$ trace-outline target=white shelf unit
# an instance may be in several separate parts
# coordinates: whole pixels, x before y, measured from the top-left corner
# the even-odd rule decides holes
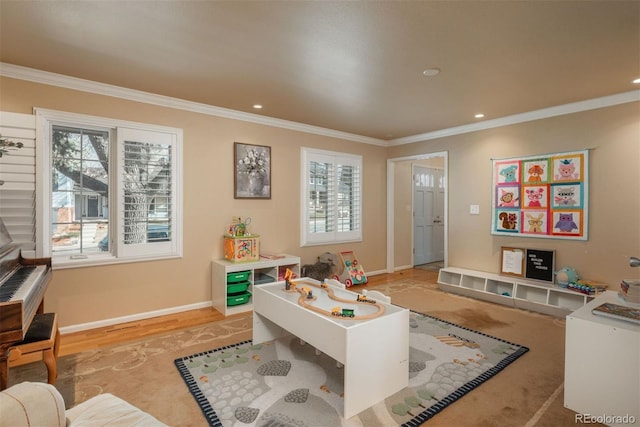
[[[440,269],[438,277],[439,288],[445,291],[496,303],[562,317],[582,307],[595,297],[588,295],[542,282],[514,277],[504,276],[492,273],[453,267]]]
[[[260,286],[260,282],[265,278],[271,281],[277,281],[278,277],[282,277],[287,268],[298,276],[300,275],[300,258],[295,256],[285,255],[284,258],[272,259],[262,259],[258,261],[241,263],[224,260],[216,260],[212,261],[212,276],[211,280],[212,298],[212,304],[214,308],[226,316],[253,310],[253,304],[252,297],[249,297],[246,303],[238,305],[228,305],[227,300],[228,294],[227,289],[228,283],[227,279],[230,273],[247,272],[249,284],[247,291],[253,294],[253,290],[254,286]]]

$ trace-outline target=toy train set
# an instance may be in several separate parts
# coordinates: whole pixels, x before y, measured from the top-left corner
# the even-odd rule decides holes
[[[298,304],[322,315],[347,319],[360,320],[369,319],[381,316],[385,311],[385,305],[378,302],[363,295],[358,294],[355,299],[348,299],[339,297],[335,295],[334,289],[325,282],[319,283],[312,279],[301,279],[293,281],[291,278],[293,274],[288,272],[285,275],[285,286],[283,290],[286,292],[298,292],[300,296],[298,300]],[[312,303],[318,299],[311,287],[318,288],[319,292],[325,291],[328,298],[333,301],[359,305],[364,305],[376,307],[376,311],[368,314],[356,315],[356,310],[353,308],[344,308],[340,306],[336,306],[330,310],[325,310]]]
[[[355,314],[353,309],[344,309],[340,307],[334,307],[331,312],[331,315],[337,317],[341,317],[354,318]]]

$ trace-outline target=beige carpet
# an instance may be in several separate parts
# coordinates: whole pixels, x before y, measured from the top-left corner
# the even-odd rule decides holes
[[[562,319],[480,301],[443,292],[437,289],[437,285],[408,279],[374,287],[391,295],[393,303],[526,346],[531,350],[498,375],[450,406],[425,424],[429,426],[499,426],[554,427],[575,425],[574,413],[563,406],[564,339],[565,323]],[[59,360],[59,377],[56,384],[70,407],[101,392],[110,392],[130,402],[172,426],[207,426],[206,422],[173,363],[176,358],[234,343],[251,338],[251,314],[247,313],[218,322],[169,334],[89,352],[63,357]],[[43,364],[37,363],[10,370],[10,383],[47,378]]]

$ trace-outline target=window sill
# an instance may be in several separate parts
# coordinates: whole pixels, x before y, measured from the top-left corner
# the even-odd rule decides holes
[[[94,256],[82,259],[56,258],[52,258],[52,270],[58,270],[91,267],[122,264],[165,260],[182,258],[182,254],[169,254],[164,256],[142,257],[116,258],[110,255]]]
[[[308,241],[301,244],[301,247],[307,247],[329,245],[337,245],[351,243],[360,243],[364,240],[360,238],[356,238],[354,239],[338,240],[310,242]]]

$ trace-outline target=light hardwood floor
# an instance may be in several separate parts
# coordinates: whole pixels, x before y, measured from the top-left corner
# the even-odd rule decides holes
[[[62,335],[59,354],[61,356],[82,352],[142,338],[208,323],[219,321],[225,318],[222,314],[212,308],[204,308],[169,315],[151,318],[73,333]],[[410,269],[388,274],[383,274],[369,277],[367,285],[355,285],[350,289],[357,292],[364,288],[371,288],[377,285],[391,282],[400,278],[425,281],[425,283],[435,284],[437,279],[437,273],[420,269]]]

